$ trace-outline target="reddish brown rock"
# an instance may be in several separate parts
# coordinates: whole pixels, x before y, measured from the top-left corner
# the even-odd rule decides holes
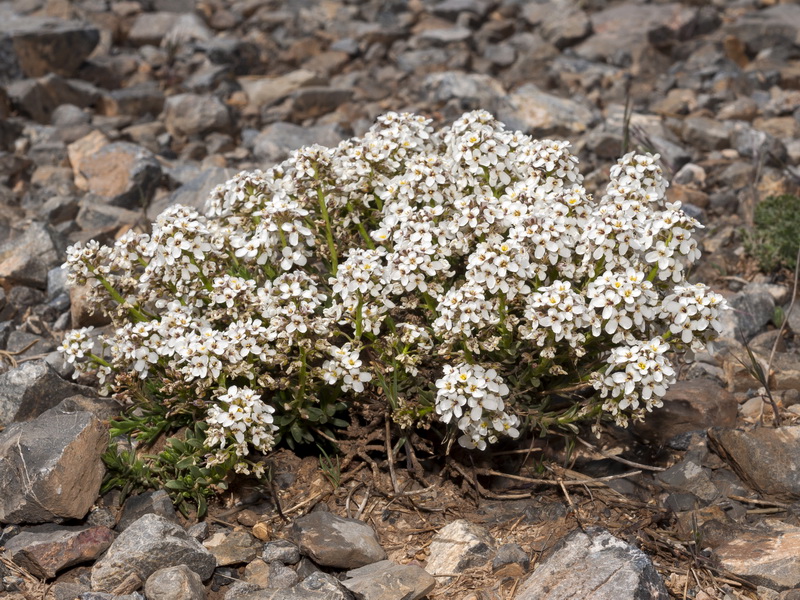
[[[11,539],[6,545],[6,550],[10,552],[14,562],[36,576],[48,579],[55,577],[58,572],[74,565],[95,560],[110,546],[116,535],[110,528],[99,526],[86,528],[66,527],[51,528],[45,527],[23,532]]]

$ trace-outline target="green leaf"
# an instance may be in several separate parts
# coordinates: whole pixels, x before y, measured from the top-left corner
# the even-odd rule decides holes
[[[164,486],[169,489],[179,491],[185,491],[189,488],[181,481],[175,480],[165,481]]]

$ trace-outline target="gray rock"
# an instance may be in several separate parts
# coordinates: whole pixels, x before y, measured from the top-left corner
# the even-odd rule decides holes
[[[228,108],[215,96],[207,96],[195,94],[179,94],[169,97],[166,101],[164,112],[164,120],[167,130],[174,135],[183,136],[200,135],[214,131],[229,132],[232,124]]]
[[[749,431],[715,428],[709,430],[709,442],[712,449],[726,460],[742,480],[763,494],[793,501],[800,499],[800,431],[800,426],[787,426],[778,428],[759,428]]]
[[[445,46],[452,43],[462,42],[469,39],[473,36],[473,32],[469,28],[457,26],[450,27],[427,29],[419,33],[412,39],[412,43],[420,47],[428,45],[437,46]]]
[[[202,581],[208,579],[213,573],[216,563],[213,555],[192,538],[178,525],[160,516],[151,514],[141,517],[120,534],[103,558],[96,562],[92,569],[91,579],[93,590],[117,593],[129,593],[139,588],[154,573],[160,569],[173,566],[184,565],[199,575]]]
[[[157,515],[171,522],[177,523],[178,519],[177,514],[167,492],[163,490],[156,490],[135,495],[130,497],[126,500],[120,517],[116,527],[117,531],[122,532],[145,515]]]
[[[145,593],[148,600],[204,600],[206,596],[206,590],[199,575],[184,565],[180,565],[156,570],[147,580],[145,584]]]
[[[272,589],[288,589],[296,585],[300,579],[297,573],[291,568],[278,561],[268,564],[268,587]]]
[[[425,568],[427,572],[434,576],[442,578],[441,581],[446,582],[452,579],[452,575],[460,572],[466,568],[480,566],[488,563],[494,553],[495,542],[487,530],[482,526],[460,519],[450,523],[439,531],[432,540],[429,549],[430,555]]]
[[[526,571],[530,566],[530,557],[519,544],[513,543],[507,543],[499,547],[492,561],[492,566],[493,570],[497,570],[504,566],[511,564],[518,564]]]
[[[742,156],[757,160],[763,160],[765,164],[776,166],[784,165],[788,157],[787,148],[781,140],[763,131],[758,130],[746,123],[739,122],[734,124],[731,134],[731,146]]]
[[[163,199],[155,201],[148,206],[147,213],[147,218],[152,221],[168,207],[177,204],[191,207],[199,210],[203,209],[211,191],[218,185],[225,183],[236,174],[236,170],[217,167],[204,169]]]
[[[765,49],[779,46],[790,47],[798,41],[798,31],[800,31],[800,6],[793,4],[783,4],[768,7],[762,10],[747,12],[728,28],[728,32],[734,35],[745,44],[753,54]]]
[[[63,259],[62,243],[57,234],[48,226],[39,222],[32,222],[20,237],[10,240],[0,245],[0,278],[14,284],[28,285],[40,289],[45,289],[47,284],[47,275],[50,270],[60,264]]]
[[[743,336],[748,340],[760,332],[772,320],[775,310],[775,302],[771,294],[765,290],[760,291],[740,292],[729,298],[728,302],[732,309],[722,313],[720,320],[722,327],[720,336],[739,340]]]
[[[146,45],[159,46],[164,38],[176,23],[180,15],[170,12],[142,12],[135,19],[128,34],[128,39],[129,43],[135,46],[142,46]]]
[[[160,45],[165,48],[178,48],[183,45],[195,42],[208,42],[214,35],[200,16],[192,12],[179,16],[174,22],[163,38]]]
[[[264,544],[245,531],[220,531],[203,542],[203,546],[213,554],[217,562],[217,566],[224,566],[245,563],[255,559]]]
[[[680,381],[670,386],[664,398],[664,407],[653,411],[643,422],[634,423],[633,430],[637,435],[652,445],[663,445],[676,436],[692,431],[706,429],[713,426],[726,427],[733,427],[736,422],[738,404],[734,396],[712,379],[693,379],[686,381]]]
[[[277,540],[268,542],[264,545],[261,557],[266,563],[270,563],[276,561],[286,564],[297,564],[300,560],[300,550],[296,545],[286,540]]]
[[[428,103],[443,104],[455,99],[464,110],[468,110],[482,108],[491,112],[495,112],[502,102],[506,95],[506,91],[500,82],[488,75],[476,74],[469,74],[456,71],[446,71],[446,72],[430,74],[423,79],[419,92]]]
[[[240,78],[238,82],[247,96],[251,106],[256,107],[268,106],[288,96],[303,87],[324,85],[328,82],[315,73],[305,69],[300,69],[278,77],[271,78],[257,77],[248,77]]]
[[[297,585],[285,590],[277,590],[271,589],[256,591],[235,596],[235,600],[354,600],[354,596],[331,575],[319,571],[310,575]]]
[[[521,585],[515,596],[515,600],[553,600],[581,598],[595,600],[668,600],[669,596],[659,575],[649,557],[636,548],[616,538],[606,531],[598,528],[589,528],[585,533],[579,530],[574,531],[558,543],[553,551]]]
[[[0,435],[0,486],[4,491],[0,496],[0,523],[37,523],[84,517],[96,499],[105,470],[100,457],[107,447],[108,435],[106,428],[93,414],[80,412],[69,415],[44,415],[31,422],[10,424]]]
[[[34,419],[66,398],[76,395],[93,395],[92,389],[69,382],[61,378],[50,365],[43,360],[24,362],[18,367],[0,375],[0,426],[14,422]]]
[[[165,95],[155,82],[146,82],[120,89],[112,90],[103,103],[103,112],[107,115],[128,115],[139,117],[149,114],[158,115],[162,111],[165,101]]]
[[[543,91],[533,84],[526,84],[512,92],[509,96],[510,106],[498,110],[498,117],[510,130],[518,129],[535,137],[566,136],[576,136],[586,132],[598,121],[598,117],[593,110],[583,104],[570,99],[560,97]]]
[[[5,544],[6,550],[10,552],[14,562],[36,576],[46,579],[52,579],[60,571],[74,565],[95,560],[110,546],[116,535],[111,529],[102,526],[94,527],[58,527],[44,526],[22,532]]]
[[[455,20],[463,13],[470,13],[478,17],[485,17],[495,4],[494,0],[445,0],[434,5],[431,10],[436,15],[448,19]]]
[[[292,526],[292,536],[303,554],[307,555],[320,565],[345,569],[350,569],[370,564],[386,558],[386,554],[380,545],[375,532],[370,526],[358,520],[339,517],[329,512],[319,510],[296,520]]]
[[[703,151],[720,150],[729,147],[731,134],[729,126],[725,123],[721,123],[713,119],[706,117],[689,117],[684,120],[682,134],[683,140],[688,144]]]
[[[655,478],[666,490],[679,493],[691,494],[695,499],[695,505],[706,506],[710,504],[720,497],[720,492],[713,483],[710,470],[703,467],[698,452],[689,451],[683,459],[665,471],[658,473]]]
[[[336,146],[345,136],[337,125],[316,125],[308,127],[303,127],[285,122],[279,122],[270,125],[253,139],[253,153],[267,167],[284,160],[294,150],[316,143],[327,146]]]
[[[425,596],[435,588],[436,580],[421,567],[413,565],[401,565],[388,560],[384,560],[346,572],[346,578],[341,584],[355,594],[363,596],[367,600],[417,600]]]
[[[522,17],[530,24],[538,27],[543,37],[560,49],[574,45],[587,37],[591,32],[591,23],[587,14],[579,8],[579,4],[574,0],[559,0],[555,2],[539,3],[528,3],[523,6]]]
[[[46,17],[20,17],[15,15],[12,19],[0,19],[0,47],[4,50],[0,55],[4,60],[0,61],[0,82],[4,79],[15,79],[21,76],[37,77],[52,73],[69,76],[73,74],[94,49],[100,38],[100,32],[96,27],[86,22],[72,21]]]

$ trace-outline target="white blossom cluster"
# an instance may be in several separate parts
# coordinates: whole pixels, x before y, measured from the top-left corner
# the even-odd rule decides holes
[[[324,403],[382,392],[394,405],[403,390],[414,390],[414,405],[425,406],[461,431],[460,444],[481,449],[502,435],[517,437],[523,424],[518,415],[535,413],[537,399],[564,387],[593,386],[599,399],[585,395],[585,415],[595,406],[621,423],[658,405],[674,375],[669,353],[702,344],[717,328],[724,300],[703,286],[686,282],[686,270],[700,255],[691,233],[701,225],[664,197],[667,184],[654,156],[629,153],[613,167],[606,193],[597,199],[587,193],[568,144],[508,131],[488,113],[476,110],[437,132],[422,116],[388,113],[364,137],[347,140],[335,148],[309,146],[266,172],[242,173],[212,192],[204,213],[182,206],[169,207],[155,222],[151,234],[128,233],[109,249],[92,242],[70,248],[67,260],[71,281],[92,285],[92,296],[114,316],[114,329],[104,338],[105,354],[89,360],[114,385],[112,373],[133,372],[141,379],[159,377],[170,395],[205,408],[216,451],[233,448],[244,461],[248,444],[263,450],[272,444],[271,430],[233,427],[231,407],[244,410],[257,397],[260,415],[276,413],[276,423],[299,423],[309,415],[329,414]],[[86,360],[88,346],[80,334],[70,334],[62,348],[70,359]],[[534,392],[509,394],[509,388],[532,385]]]

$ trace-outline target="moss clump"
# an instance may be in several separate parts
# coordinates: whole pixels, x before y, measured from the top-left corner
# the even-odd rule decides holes
[[[754,217],[754,230],[745,236],[745,248],[750,255],[757,259],[762,270],[766,272],[773,271],[781,267],[795,268],[797,254],[800,247],[800,197],[790,194],[768,197],[756,207]]]

